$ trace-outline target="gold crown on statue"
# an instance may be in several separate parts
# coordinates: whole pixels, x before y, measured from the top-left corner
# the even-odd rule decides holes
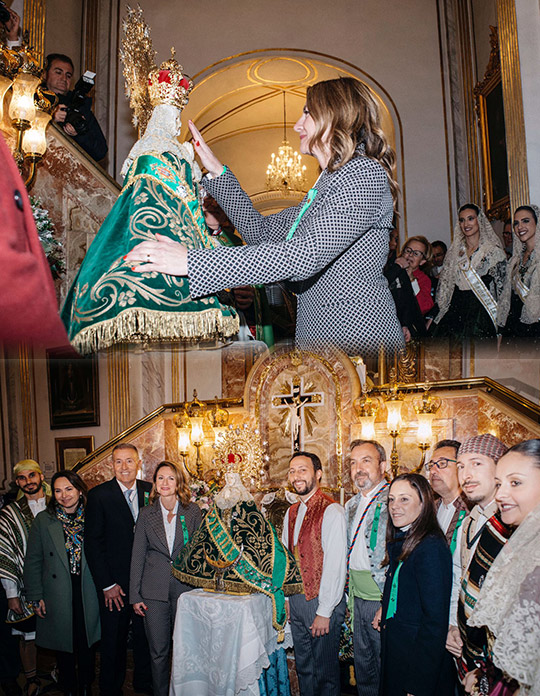
[[[175,49],[171,47],[171,58],[163,63],[157,68],[153,69],[149,74],[148,89],[151,103],[154,107],[159,104],[170,104],[182,110],[188,102],[188,96],[193,88],[193,83],[191,79],[184,75],[182,66],[178,64],[175,58]]]

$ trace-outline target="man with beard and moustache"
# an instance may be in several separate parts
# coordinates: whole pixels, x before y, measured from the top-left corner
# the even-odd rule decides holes
[[[6,594],[8,609],[6,621],[13,625],[12,632],[20,637],[19,642],[20,654],[26,680],[25,696],[34,696],[39,692],[41,684],[37,677],[35,637],[35,618],[33,610],[25,601],[23,578],[23,572],[29,534],[31,526],[38,513],[45,509],[50,490],[44,479],[40,466],[36,461],[27,459],[19,462],[14,467],[15,482],[19,490],[17,499],[9,504],[0,511],[0,578]]]
[[[496,463],[509,449],[497,438],[489,433],[468,438],[459,448],[457,461],[458,477],[463,492],[473,507],[458,531],[456,547],[453,556],[453,580],[447,648],[455,657],[459,675],[462,681],[485,659],[485,648],[488,643],[485,628],[468,627],[467,621],[473,610],[484,578],[494,560],[510,536],[511,530],[502,522],[495,499],[496,488],[495,483]]]
[[[349,607],[353,629],[354,661],[356,683],[359,696],[376,696],[379,692],[381,653],[380,632],[374,629],[373,623],[376,612],[380,609],[387,569],[380,567],[386,551],[386,529],[388,517],[387,500],[389,485],[385,477],[387,463],[385,450],[378,442],[370,440],[354,440],[350,447],[350,466],[351,480],[359,492],[345,504],[348,537]]]
[[[449,545],[452,554],[456,546],[458,532],[464,519],[472,506],[462,493],[458,478],[457,465],[457,455],[460,445],[459,441],[447,439],[439,442],[435,445],[431,460],[425,465],[431,487],[436,495],[437,519]]]
[[[304,593],[289,597],[289,613],[300,692],[301,696],[337,696],[341,695],[339,659],[338,655],[341,627],[345,613],[344,587],[346,576],[346,527],[344,509],[319,489],[322,476],[322,465],[318,455],[308,452],[296,451],[289,462],[288,480],[299,498],[299,502],[293,504],[285,514],[282,539],[284,545],[294,554],[299,566],[304,586]]]

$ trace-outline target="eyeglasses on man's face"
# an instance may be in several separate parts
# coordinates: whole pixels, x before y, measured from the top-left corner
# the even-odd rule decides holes
[[[412,255],[416,258],[425,256],[424,255],[424,253],[419,250],[415,250],[409,247],[405,247],[402,252],[403,255]]]
[[[434,467],[438,468],[439,470],[446,469],[450,463],[456,463],[457,460],[450,459],[448,458],[442,457],[437,460],[431,460],[426,463],[425,467],[428,472]]]

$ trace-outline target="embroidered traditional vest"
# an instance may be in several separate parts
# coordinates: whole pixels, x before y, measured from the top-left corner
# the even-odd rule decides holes
[[[485,627],[471,627],[467,625],[467,618],[471,615],[479,595],[481,587],[488,572],[496,557],[510,537],[512,530],[501,521],[499,513],[489,519],[482,532],[478,545],[462,580],[458,606],[458,623],[463,643],[463,650],[461,662],[458,666],[459,671],[463,674],[475,668],[477,662],[484,662],[486,657],[487,641],[487,635]]]
[[[336,502],[318,489],[312,497],[307,502],[307,510],[300,531],[296,548],[294,544],[294,531],[300,503],[296,503],[289,509],[288,528],[288,548],[293,551],[299,565],[304,587],[306,600],[311,600],[318,596],[323,566],[323,553],[321,536],[323,518],[326,508]]]

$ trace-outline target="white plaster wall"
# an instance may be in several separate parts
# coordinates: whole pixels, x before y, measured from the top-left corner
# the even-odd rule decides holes
[[[536,0],[516,0],[516,10],[518,29],[520,58],[527,151],[527,159],[529,179],[530,201],[536,204],[540,204],[540,94],[539,83],[540,53],[540,3]]]
[[[450,239],[448,188],[436,4],[431,0],[393,0],[381,3],[377,0],[338,0],[330,5],[320,0],[302,0],[292,3],[282,0],[230,0],[223,2],[194,3],[188,0],[169,3],[141,0],[159,60],[165,59],[172,44],[177,47],[179,60],[190,75],[195,74],[213,63],[241,52],[272,48],[299,48],[308,51],[318,51],[351,63],[365,71],[388,91],[395,103],[402,122],[405,165],[405,202],[409,234],[425,234],[429,238]],[[119,99],[118,138],[119,165],[134,137],[127,105]]]

